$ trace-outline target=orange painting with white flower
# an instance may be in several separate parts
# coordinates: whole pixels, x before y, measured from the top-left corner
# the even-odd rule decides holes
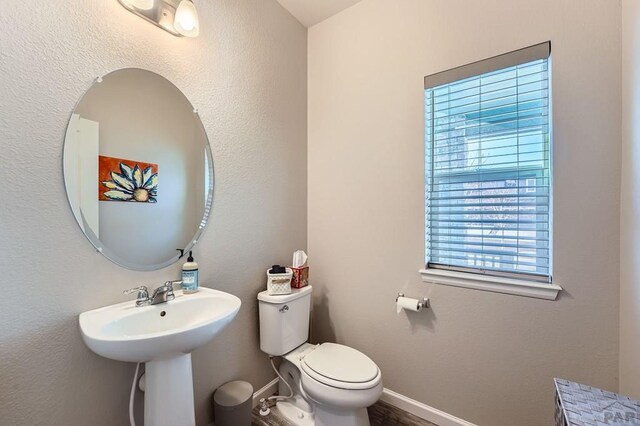
[[[98,197],[100,201],[117,201],[151,203],[157,203],[158,164],[147,163],[111,157],[99,156],[99,168]]]

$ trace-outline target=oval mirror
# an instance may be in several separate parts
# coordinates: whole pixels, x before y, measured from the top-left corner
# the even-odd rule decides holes
[[[77,104],[67,128],[63,157],[65,186],[72,211],[81,229],[98,251],[117,264],[133,270],[155,270],[170,265],[179,259],[181,249],[187,252],[196,243],[206,223],[213,199],[213,162],[206,133],[198,114],[183,93],[167,79],[155,73],[139,69],[121,69],[97,80]]]

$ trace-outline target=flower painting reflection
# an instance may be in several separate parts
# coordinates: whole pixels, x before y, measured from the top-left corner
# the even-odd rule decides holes
[[[153,203],[157,202],[158,164],[147,163],[111,157],[99,156],[99,176],[98,193],[100,201],[125,201],[132,202]]]

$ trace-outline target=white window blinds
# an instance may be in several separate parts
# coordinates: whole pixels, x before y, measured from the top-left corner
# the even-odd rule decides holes
[[[545,43],[425,78],[426,218],[426,267],[451,269],[495,275],[504,275],[551,282],[551,156],[549,63],[550,43]]]

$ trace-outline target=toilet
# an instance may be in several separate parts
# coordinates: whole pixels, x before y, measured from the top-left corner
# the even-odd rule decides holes
[[[260,346],[262,351],[270,355],[283,357],[279,370],[280,375],[293,389],[293,398],[279,401],[277,405],[280,412],[291,422],[300,426],[370,426],[366,408],[376,402],[382,394],[383,387],[380,369],[369,357],[353,348],[335,343],[325,343],[317,345],[308,344],[312,286],[307,286],[287,295],[270,295],[265,291],[258,293],[260,330]],[[279,383],[279,395],[288,395],[289,391],[284,383]]]

